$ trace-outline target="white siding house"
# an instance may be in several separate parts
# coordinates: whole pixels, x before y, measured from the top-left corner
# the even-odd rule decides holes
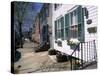
[[[89,25],[86,24],[86,20],[87,20],[84,16],[84,23],[85,27],[84,25],[85,29],[85,41],[90,41],[95,39],[97,42],[97,32],[95,33],[90,33],[86,30],[89,28],[93,27],[97,27],[98,23],[98,18],[97,14],[98,10],[97,12],[97,7],[95,6],[83,6],[86,7],[89,12],[89,19],[93,20],[91,21],[93,22]]]
[[[88,6],[82,5],[74,5],[68,4],[70,5],[66,4],[57,4],[55,5],[56,4],[52,5],[52,34],[53,48],[58,51],[59,51],[68,55],[71,55],[73,53],[74,49],[71,49],[69,45],[67,45],[67,40],[70,40],[72,38],[78,39],[80,42],[84,42],[86,44],[82,44],[81,46],[78,47],[81,47],[82,46],[83,52],[83,60],[91,60],[96,56],[94,51],[96,51],[97,45],[97,28],[98,22],[97,18],[98,20],[97,13],[97,8],[96,6],[86,5]],[[81,54],[82,54],[80,50],[77,50],[75,55],[74,53],[73,56],[78,58],[81,59]],[[60,44],[59,46],[58,43],[57,43],[60,39],[60,41],[61,46]],[[95,40],[95,42],[91,42],[93,41]],[[92,48],[89,48],[90,47]]]

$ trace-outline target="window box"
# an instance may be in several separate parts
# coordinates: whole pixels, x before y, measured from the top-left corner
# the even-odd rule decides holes
[[[71,38],[70,40],[67,40],[67,45],[71,45],[70,46],[71,49],[75,49],[76,47],[80,42],[78,39]]]

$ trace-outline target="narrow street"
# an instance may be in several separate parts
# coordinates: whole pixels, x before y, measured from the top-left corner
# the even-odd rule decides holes
[[[34,53],[33,44],[34,43],[30,43],[28,42],[24,44],[22,50],[21,48],[17,50],[20,52],[21,52],[21,59],[20,57],[19,61],[15,62],[15,69],[17,69],[17,73],[27,73],[42,72],[46,72],[55,71],[59,71],[70,70],[70,67],[69,62],[65,62],[61,63],[56,62],[56,60],[55,56],[50,56],[48,55],[48,51]],[[17,67],[20,66],[20,68]]]

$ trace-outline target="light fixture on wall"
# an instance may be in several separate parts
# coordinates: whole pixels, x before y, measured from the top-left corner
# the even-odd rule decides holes
[[[92,23],[92,19],[88,19],[86,22],[87,24],[91,24]]]

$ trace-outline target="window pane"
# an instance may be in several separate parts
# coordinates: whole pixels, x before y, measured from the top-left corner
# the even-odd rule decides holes
[[[61,29],[61,37],[63,41],[64,38],[64,29]]]
[[[82,23],[82,6],[80,6],[77,8],[78,20],[78,24]]]
[[[71,26],[70,29],[70,38],[78,38],[78,28],[76,24],[75,26]]]
[[[65,27],[68,27],[69,25],[69,14],[66,14],[65,17]]]
[[[74,11],[73,14],[74,12],[73,21],[73,25],[77,25],[78,24],[77,17],[77,11],[75,9]]]
[[[77,17],[77,10],[74,10],[74,11],[70,13],[71,19],[71,25],[77,25],[78,24]]]
[[[61,29],[61,26],[60,19],[56,22],[58,22],[58,26],[57,24],[58,29]]]
[[[82,33],[81,25],[80,23],[78,26],[78,37],[81,37],[81,31]]]
[[[65,28],[64,27],[64,17],[62,17],[61,20],[61,29]]]
[[[61,38],[61,31],[59,30],[57,30],[57,37],[60,38]]]
[[[67,28],[69,27],[65,28],[65,31],[66,39],[70,38],[69,37],[69,28]]]
[[[61,37],[63,41],[64,38],[64,17],[62,17],[61,20]]]
[[[73,25],[73,12],[70,13],[71,17],[71,25]]]

